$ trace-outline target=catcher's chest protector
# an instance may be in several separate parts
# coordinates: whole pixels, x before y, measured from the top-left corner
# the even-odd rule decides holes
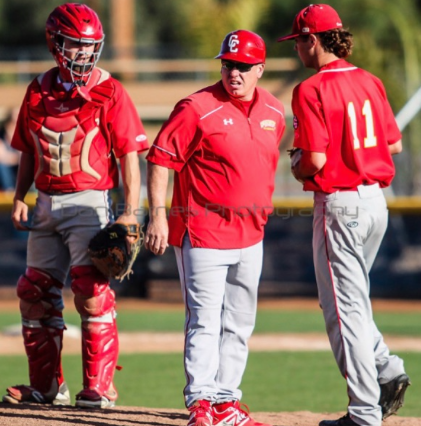
[[[70,192],[88,189],[94,189],[102,179],[108,175],[111,147],[106,125],[106,111],[114,90],[113,85],[108,81],[109,73],[105,74],[105,81],[101,81],[105,73],[95,69],[96,73],[92,77],[90,86],[92,101],[87,101],[79,96],[71,97],[68,93],[56,91],[54,82],[57,75],[52,69],[38,78],[41,87],[39,92],[32,91],[29,104],[29,128],[37,152],[35,180],[37,188],[41,190]],[[97,85],[98,81],[102,84]]]

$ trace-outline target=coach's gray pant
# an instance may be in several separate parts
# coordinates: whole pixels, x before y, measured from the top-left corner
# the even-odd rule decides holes
[[[192,248],[188,237],[184,237],[183,248],[175,247],[175,250],[186,310],[185,331],[185,371],[187,383],[184,391],[186,406],[190,406],[197,400],[205,399],[214,402],[221,402],[241,399],[242,393],[239,388],[246,365],[248,354],[248,341],[254,329],[257,305],[257,294],[262,265],[263,250],[261,242],[248,248],[227,250]]]

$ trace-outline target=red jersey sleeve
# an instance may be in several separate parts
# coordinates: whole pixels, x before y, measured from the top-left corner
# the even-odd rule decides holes
[[[18,117],[14,134],[12,138],[11,145],[14,149],[25,153],[32,154],[34,153],[34,148],[33,139],[29,131],[28,116],[28,98],[30,91],[31,86],[29,86],[26,94],[22,103]]]
[[[179,172],[195,150],[201,139],[199,127],[199,115],[193,108],[191,99],[182,99],[175,107],[169,118],[164,124],[157,136],[147,156],[147,160],[153,163],[172,169]]]
[[[146,134],[142,123],[138,115],[135,107],[127,92],[119,82],[115,81],[115,92],[112,106],[109,108],[107,116],[107,124],[111,137],[114,153],[118,159],[130,152],[135,151],[139,153],[148,149],[149,147]]]
[[[314,86],[308,85],[304,82],[294,88],[292,100],[292,109],[294,116],[293,122],[294,130],[294,146],[306,150],[316,152],[325,152],[329,142],[329,135],[325,124],[325,120],[321,102],[317,91]]]
[[[391,145],[397,142],[402,139],[402,136],[398,126],[393,112],[390,104],[387,98],[386,91],[383,84],[380,79],[375,79],[384,100],[384,108],[386,121],[387,137],[387,141],[389,145]]]

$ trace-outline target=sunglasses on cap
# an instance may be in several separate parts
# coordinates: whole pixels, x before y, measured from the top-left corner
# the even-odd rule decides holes
[[[222,68],[227,69],[225,70],[232,71],[233,69],[237,69],[241,73],[249,72],[253,66],[258,64],[250,64],[235,62],[225,61],[223,62],[222,63]]]

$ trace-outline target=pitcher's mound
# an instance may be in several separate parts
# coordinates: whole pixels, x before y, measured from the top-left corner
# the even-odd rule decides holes
[[[83,410],[72,407],[54,407],[37,404],[25,405],[16,405],[0,403],[0,425],[9,426],[67,426],[71,425],[100,426],[110,425],[117,426],[160,426],[186,426],[188,418],[187,410],[163,409],[154,409],[139,407],[118,407],[106,410]],[[336,419],[345,413],[314,413],[302,411],[304,412],[282,412],[276,413],[260,412],[252,413],[252,417],[258,421],[268,423],[275,426],[317,426],[321,419]],[[395,416],[386,420],[386,426],[421,426],[421,419]]]

